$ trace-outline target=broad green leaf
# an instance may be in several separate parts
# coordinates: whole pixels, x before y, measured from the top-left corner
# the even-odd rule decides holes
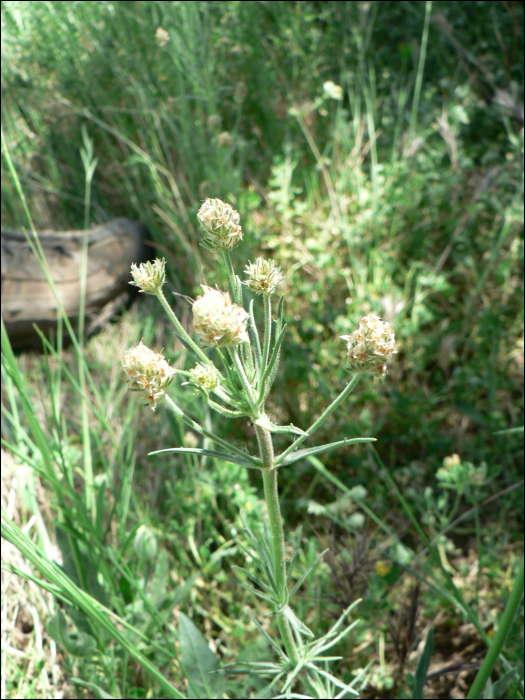
[[[411,697],[414,700],[416,700],[424,697],[423,691],[426,680],[427,673],[433,650],[433,629],[430,627],[426,640],[425,645],[418,664],[414,679],[414,686]]]
[[[91,657],[97,650],[97,644],[95,639],[91,636],[83,632],[79,631],[75,633],[69,634],[67,627],[67,620],[63,612],[59,609],[49,621],[47,625],[47,630],[50,636],[70,655],[76,657]]]
[[[263,467],[263,461],[247,454],[245,458],[236,455],[232,455],[212,450],[200,448],[180,448],[172,448],[160,450],[148,453],[148,456],[171,452],[178,453],[192,453],[200,455],[204,455],[227,461],[251,468]]]
[[[351,439],[346,439],[323,445],[296,451],[289,454],[281,461],[278,456],[275,463],[277,467],[286,466],[311,455],[336,448],[341,446],[362,443],[375,442],[376,438],[355,438]]]
[[[188,697],[205,699],[214,698],[221,699],[224,693],[224,675],[220,668],[219,660],[211,650],[205,638],[193,622],[185,614],[179,613],[179,637],[182,661],[190,686],[188,690]]]

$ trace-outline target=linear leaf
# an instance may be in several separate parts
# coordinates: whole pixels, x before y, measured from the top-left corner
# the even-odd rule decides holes
[[[308,456],[339,447],[345,445],[373,442],[377,440],[374,438],[356,438],[350,439],[346,438],[336,442],[305,449],[290,453],[281,462],[278,455],[274,464],[278,467],[286,466],[293,463]]]
[[[330,548],[327,548],[317,556],[315,560],[306,570],[298,580],[290,592],[289,597],[290,599],[296,592],[310,573],[315,567],[319,561]]]
[[[423,691],[426,680],[427,673],[433,650],[433,628],[430,628],[426,639],[424,648],[417,667],[414,679],[414,686],[411,698],[423,698],[424,696]]]
[[[290,623],[297,631],[306,636],[310,637],[314,637],[313,633],[295,614],[290,606],[287,603],[282,610],[284,615]]]
[[[263,465],[262,461],[249,455],[245,458],[235,455],[231,455],[213,450],[201,448],[184,448],[171,448],[155,451],[148,453],[148,456],[157,455],[157,454],[174,452],[177,453],[191,453],[213,457],[252,468],[256,468]]]

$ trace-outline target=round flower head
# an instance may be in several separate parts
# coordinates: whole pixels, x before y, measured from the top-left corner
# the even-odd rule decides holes
[[[276,286],[281,282],[284,277],[280,268],[276,266],[274,260],[266,260],[260,257],[253,263],[248,263],[244,271],[249,278],[242,283],[253,291],[258,294],[270,295],[274,293]]]
[[[215,367],[210,364],[206,365],[198,363],[194,368],[190,370],[190,378],[192,383],[202,388],[207,393],[215,389],[219,384],[219,376]]]
[[[135,264],[131,264],[131,272],[134,281],[129,284],[139,287],[140,291],[145,293],[156,294],[163,286],[165,279],[165,259],[157,259],[153,262],[148,262],[144,263],[139,266]]]
[[[210,250],[217,250],[221,251],[230,250],[236,246],[242,238],[242,229],[239,224],[240,216],[238,212],[230,205],[218,199],[208,199],[202,204],[197,214],[198,219],[206,233],[205,238],[199,243],[204,247]]]
[[[249,342],[249,338],[246,330],[248,315],[244,308],[232,302],[228,293],[202,285],[205,294],[197,298],[193,305],[193,322],[194,328],[202,344],[209,347],[218,347],[238,345],[242,342]]]
[[[121,359],[123,367],[127,376],[127,384],[131,391],[140,391],[152,409],[155,410],[157,404],[164,396],[168,387],[171,383],[176,370],[171,367],[161,353],[156,353],[145,345],[141,341],[139,345],[128,350]]]
[[[359,328],[350,335],[339,336],[347,342],[347,353],[348,365],[356,370],[372,373],[384,378],[387,373],[386,363],[395,352],[395,336],[392,326],[388,323],[383,321],[377,316],[370,314],[360,319]]]

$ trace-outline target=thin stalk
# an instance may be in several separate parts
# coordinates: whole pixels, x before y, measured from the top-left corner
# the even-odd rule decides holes
[[[425,7],[425,16],[418,67],[410,122],[410,131],[414,134],[417,123],[417,114],[420,98],[425,62],[428,39],[430,16],[431,16],[432,2],[431,0],[427,0]]]
[[[252,418],[256,420],[260,414],[259,410],[253,391],[252,387],[247,377],[236,346],[232,346],[229,350],[239,377],[245,390],[247,398],[253,413]]]
[[[156,294],[168,316],[179,333],[190,346],[197,355],[208,365],[211,361],[202,350],[192,339],[180,323],[166,299],[161,289],[159,289]]]
[[[284,533],[279,501],[277,481],[277,469],[275,468],[273,444],[271,434],[268,430],[256,425],[255,429],[258,442],[260,455],[265,467],[262,471],[265,496],[270,524],[271,542],[274,574],[281,606],[287,604],[288,600]],[[277,619],[280,635],[289,658],[296,666],[300,661],[300,657],[290,624],[282,612],[277,612]],[[303,675],[302,679],[313,697],[323,697],[318,688],[308,675]]]
[[[278,463],[291,452],[293,451],[318,429],[329,415],[339,406],[355,387],[359,381],[363,373],[357,372],[348,385],[341,393],[305,433],[297,439],[282,453],[278,457]]]
[[[230,253],[229,251],[225,251],[221,253],[226,266],[232,298],[232,300],[236,303],[242,306],[242,288],[238,288],[237,278],[234,271]]]
[[[497,660],[509,630],[523,594],[524,578],[524,560],[522,559],[514,581],[514,585],[506,605],[502,616],[485,658],[467,695],[467,699],[471,699],[480,698],[486,682]]]
[[[270,524],[271,542],[274,574],[279,596],[279,602],[284,605],[287,601],[286,574],[285,545],[284,534],[277,487],[277,471],[274,465],[274,453],[271,433],[256,424],[255,429],[258,442],[260,455],[266,468],[262,470],[265,496]],[[289,657],[295,664],[299,661],[296,645],[287,619],[281,613],[277,615],[280,634]]]
[[[79,348],[83,352],[85,337],[85,315],[88,263],[89,225],[89,218],[91,199],[91,188],[93,176],[99,159],[94,158],[93,142],[89,137],[86,127],[82,126],[82,135],[85,148],[80,150],[85,172],[84,225],[80,263],[79,277],[80,289],[78,328],[78,338]],[[78,369],[79,373],[79,382],[82,392],[81,407],[83,462],[86,508],[91,515],[92,521],[96,522],[96,509],[94,493],[94,483],[89,424],[88,404],[85,398],[86,388],[85,366],[83,361],[79,359]]]
[[[271,327],[272,323],[271,316],[271,296],[265,293],[264,298],[264,339],[262,363],[262,373],[264,373],[266,369],[269,356],[269,352],[271,343]]]

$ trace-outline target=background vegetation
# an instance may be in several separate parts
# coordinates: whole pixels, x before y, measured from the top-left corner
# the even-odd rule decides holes
[[[301,616],[321,632],[358,596],[362,623],[338,650],[340,676],[347,678],[374,658],[366,697],[408,697],[417,660],[430,627],[434,630],[434,649],[426,697],[465,697],[494,625],[501,614],[522,554],[523,280],[523,5],[516,2],[273,2],[2,2],[2,129],[36,229],[80,229],[84,225],[86,178],[81,154],[84,126],[98,159],[91,192],[90,220],[94,225],[123,215],[146,222],[158,252],[167,257],[171,291],[196,297],[202,282],[224,286],[225,275],[198,243],[197,210],[205,196],[219,197],[240,209],[245,237],[234,253],[238,268],[259,254],[271,256],[283,267],[289,333],[271,407],[275,421],[307,427],[345,382],[343,333],[350,333],[364,314],[375,313],[395,326],[400,351],[385,383],[365,381],[318,440],[370,434],[378,439],[376,451],[354,447],[301,463],[280,473],[282,507],[290,530],[302,525],[302,564],[310,563],[326,545],[331,551],[301,592]],[[254,526],[262,513],[260,476],[215,460],[146,455],[149,451],[198,441],[161,408],[154,415],[125,392],[119,357],[141,338],[183,367],[186,355],[151,298],[141,298],[131,311],[85,344],[90,412],[79,403],[75,352],[63,351],[61,357],[21,354],[3,375],[3,436],[12,449],[3,453],[3,506],[11,492],[10,514],[52,557],[66,550],[55,521],[66,519],[113,607],[142,627],[149,640],[138,645],[180,690],[184,680],[174,658],[156,656],[153,646],[182,611],[194,621],[222,660],[229,662],[248,644],[260,655],[258,636],[245,608],[257,612],[258,603],[232,582],[231,564],[245,561],[234,540],[240,529],[239,507]],[[64,653],[43,629],[57,605],[52,595],[6,572],[3,589],[4,632],[3,697],[92,697],[73,677],[130,697],[163,697],[160,687],[117,645],[99,662]],[[522,608],[492,678],[494,697],[523,697]],[[19,229],[29,224],[2,152],[2,227]],[[130,547],[137,527],[146,522],[157,537],[159,554],[152,572]],[[153,596],[165,627],[150,622],[128,577]],[[212,420],[188,390],[177,385],[172,394],[204,422]],[[220,429],[251,445],[252,427],[223,420]],[[189,320],[189,303],[174,294],[170,300],[180,318]],[[229,686],[230,697],[245,697],[255,691],[240,680]],[[328,80],[342,87],[342,100],[332,99],[322,87]],[[90,473],[97,507],[82,495]],[[46,441],[40,443],[27,415],[33,413]],[[13,549],[5,561],[30,571]]]

